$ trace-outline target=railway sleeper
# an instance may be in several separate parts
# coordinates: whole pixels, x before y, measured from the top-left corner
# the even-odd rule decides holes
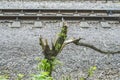
[[[21,25],[20,21],[14,21],[11,26],[11,28],[20,28],[21,26]]]
[[[34,23],[34,27],[32,28],[42,28],[42,22],[40,21],[35,21]]]
[[[101,21],[101,27],[104,28],[111,28],[110,24],[109,23],[105,21]]]
[[[85,21],[81,21],[80,23],[80,27],[83,28],[90,28],[90,25]]]

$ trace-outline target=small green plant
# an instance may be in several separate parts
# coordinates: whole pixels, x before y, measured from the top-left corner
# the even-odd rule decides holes
[[[0,80],[8,80],[8,76],[4,75],[0,75]]]
[[[42,48],[44,56],[44,59],[40,62],[42,62],[40,67],[44,70],[42,71],[45,71],[49,73],[49,76],[53,75],[52,74],[53,69],[56,64],[54,64],[56,59],[56,57],[62,50],[65,46],[66,45],[70,43],[75,43],[75,44],[79,42],[80,38],[78,39],[74,39],[74,38],[70,40],[67,40],[66,42],[67,34],[67,26],[64,22],[63,25],[63,26],[60,33],[59,34],[57,40],[54,42],[52,42],[52,46],[51,49],[49,44],[48,46],[48,42],[47,39],[43,40],[44,39],[40,36],[39,42],[40,40],[40,45]]]
[[[34,75],[33,74],[32,80],[53,80],[53,78],[49,76],[49,73],[47,72],[41,72],[40,74]]]
[[[17,78],[16,80],[22,80],[24,76],[23,74],[19,74],[18,73]]]
[[[46,71],[50,72],[50,65],[48,61],[46,60],[48,59],[45,59],[41,60],[38,64],[37,69],[40,71]],[[61,64],[61,62],[59,60],[55,59],[53,60],[55,61],[51,62],[53,66],[52,65],[52,69],[54,69],[56,65]]]
[[[48,59],[45,59],[41,60],[41,61],[38,65],[38,69],[41,71],[46,71],[50,72],[50,65],[47,60]]]
[[[82,77],[81,76],[80,80],[86,80],[86,78]]]
[[[62,76],[62,79],[60,80],[72,80],[72,78],[69,74],[68,76]]]
[[[90,69],[88,71],[88,77],[89,77],[93,76],[94,72],[97,68],[96,66],[94,66],[90,67]]]
[[[80,80],[87,80],[88,78],[93,76],[95,71],[97,68],[96,66],[94,66],[90,67],[90,69],[88,70],[88,74],[87,77],[81,77]]]
[[[93,76],[94,75],[94,71],[98,68],[95,66],[91,66],[93,67],[89,67],[91,68],[87,71],[88,73],[87,77],[79,77],[79,75],[77,80],[87,80],[88,78]],[[70,75],[66,76],[62,76],[62,79],[59,80],[75,80],[71,78],[73,77]]]
[[[50,76],[49,75],[50,69],[50,65],[48,61],[46,60],[48,59],[44,59],[40,60],[38,57],[36,60],[40,61],[37,66],[37,68],[39,72],[39,74],[37,74],[33,75],[32,80],[52,80],[54,79]],[[55,67],[55,65],[61,64],[60,61],[55,58],[53,62],[52,63],[53,67],[52,65],[52,69],[56,68]]]

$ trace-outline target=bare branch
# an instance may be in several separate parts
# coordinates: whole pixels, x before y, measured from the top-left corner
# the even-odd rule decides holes
[[[45,46],[43,39],[42,41],[42,36],[40,36],[39,40],[39,44],[40,44],[43,50],[44,50]]]
[[[92,45],[85,43],[80,42],[77,44],[76,45],[87,47],[92,49],[103,54],[120,54],[120,51],[114,51],[116,52],[112,51],[105,51],[98,48]]]
[[[78,41],[83,38],[79,38],[77,39],[73,38],[65,41],[64,42],[61,48],[60,53],[64,47],[68,44],[72,43],[76,44],[80,42]]]

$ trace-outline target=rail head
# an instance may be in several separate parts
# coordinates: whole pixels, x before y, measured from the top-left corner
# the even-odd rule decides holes
[[[39,20],[37,19],[42,20],[63,20],[61,19],[68,20],[96,20],[94,21],[98,20],[103,21],[101,20],[112,21],[120,21],[120,16],[34,16],[28,15],[24,16],[26,15],[22,16],[18,15],[19,16],[11,15],[7,15],[5,16],[0,16],[0,20]]]

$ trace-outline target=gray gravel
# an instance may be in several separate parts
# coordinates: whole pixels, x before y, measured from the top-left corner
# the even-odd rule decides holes
[[[99,2],[95,3],[87,2],[81,3],[83,2],[69,1],[64,1],[66,2],[62,1],[37,1],[39,2],[35,1],[36,2],[32,1],[16,1],[18,0],[12,1],[4,1],[4,0],[0,2],[0,8],[30,8],[34,9],[35,7],[35,9],[44,8],[63,8],[76,9],[74,8],[81,9],[120,9],[120,3],[110,3],[112,2],[104,3]]]
[[[58,22],[54,23],[50,22],[44,23],[43,28],[31,28],[34,26],[33,23],[27,23],[23,22],[21,26],[21,28],[10,28],[11,22],[6,22],[2,21],[1,23],[0,21],[0,74],[7,74],[11,76],[11,80],[15,80],[17,74],[20,73],[25,74],[26,77],[23,79],[28,79],[28,75],[36,72],[36,66],[38,62],[34,59],[38,57],[43,58],[41,48],[39,45],[39,36],[41,35],[45,38],[49,39],[49,41],[56,36],[57,33],[59,32],[61,27],[59,25],[61,24]],[[96,65],[98,68],[94,76],[89,79],[90,80],[120,80],[120,56],[119,54],[115,55],[104,55],[97,52],[88,48],[77,46],[73,44],[68,44],[64,49],[58,56],[58,60],[59,58],[61,62],[62,61],[63,65],[55,70],[53,74],[57,80],[63,75],[70,75],[75,79],[73,80],[77,80],[77,76],[87,76],[87,72],[88,68],[94,65]],[[84,38],[80,41],[95,45],[97,47],[103,50],[108,50],[115,51],[120,50],[120,24],[116,23],[110,22],[111,28],[102,28],[100,23],[92,22],[88,22],[90,27],[91,28],[82,28],[80,27],[80,23],[76,23],[72,22],[73,23],[68,23],[69,26],[68,31],[68,38],[73,37],[80,37]],[[63,2],[59,1],[53,1],[55,2],[49,1],[34,2],[28,1],[27,3],[27,0],[25,2],[14,0],[11,1],[13,2],[8,2],[5,0],[1,0],[0,4],[0,8],[29,8],[33,9],[33,8],[37,9],[42,8],[67,8],[71,9],[75,8],[80,9],[120,9],[120,3],[110,3],[112,2],[107,3],[103,3],[99,2],[96,3],[84,2],[85,3],[72,1],[71,2],[67,1]]]
[[[51,40],[51,39],[55,37],[56,33],[58,33],[59,32],[61,27],[59,27],[60,23],[59,22],[53,23],[47,23],[49,22],[45,23],[43,28],[32,28],[34,24],[22,24],[22,28],[10,28],[8,25],[11,23],[1,23],[0,26],[0,70],[1,74],[9,74],[11,77],[12,75],[11,80],[15,80],[16,75],[19,73],[25,74],[26,75],[25,79],[30,76],[28,76],[28,75],[36,72],[36,68],[37,62],[34,58],[40,57],[42,58],[43,56],[41,52],[41,49],[39,45],[39,41],[38,40],[40,35],[42,35],[44,39],[45,38],[49,39],[50,42]],[[88,48],[77,46],[73,44],[68,44],[64,49],[58,57],[63,64],[64,65],[60,67],[55,70],[53,74],[57,80],[64,74],[73,76],[74,80],[77,80],[77,76],[86,76],[87,74],[86,72],[90,66],[97,65],[98,69],[95,74],[96,75],[89,80],[119,80],[120,78],[120,55],[104,55],[97,52]],[[69,26],[68,31],[68,38],[73,37],[81,37],[83,38],[82,42],[84,42],[95,45],[97,47],[104,50],[109,50],[113,51],[120,50],[120,25],[118,24],[111,24],[111,28],[109,29],[103,28],[99,25],[101,24],[96,24],[92,22],[89,22],[89,25],[94,26],[90,28],[81,28],[78,23],[73,23],[75,22],[71,23],[68,23]]]

